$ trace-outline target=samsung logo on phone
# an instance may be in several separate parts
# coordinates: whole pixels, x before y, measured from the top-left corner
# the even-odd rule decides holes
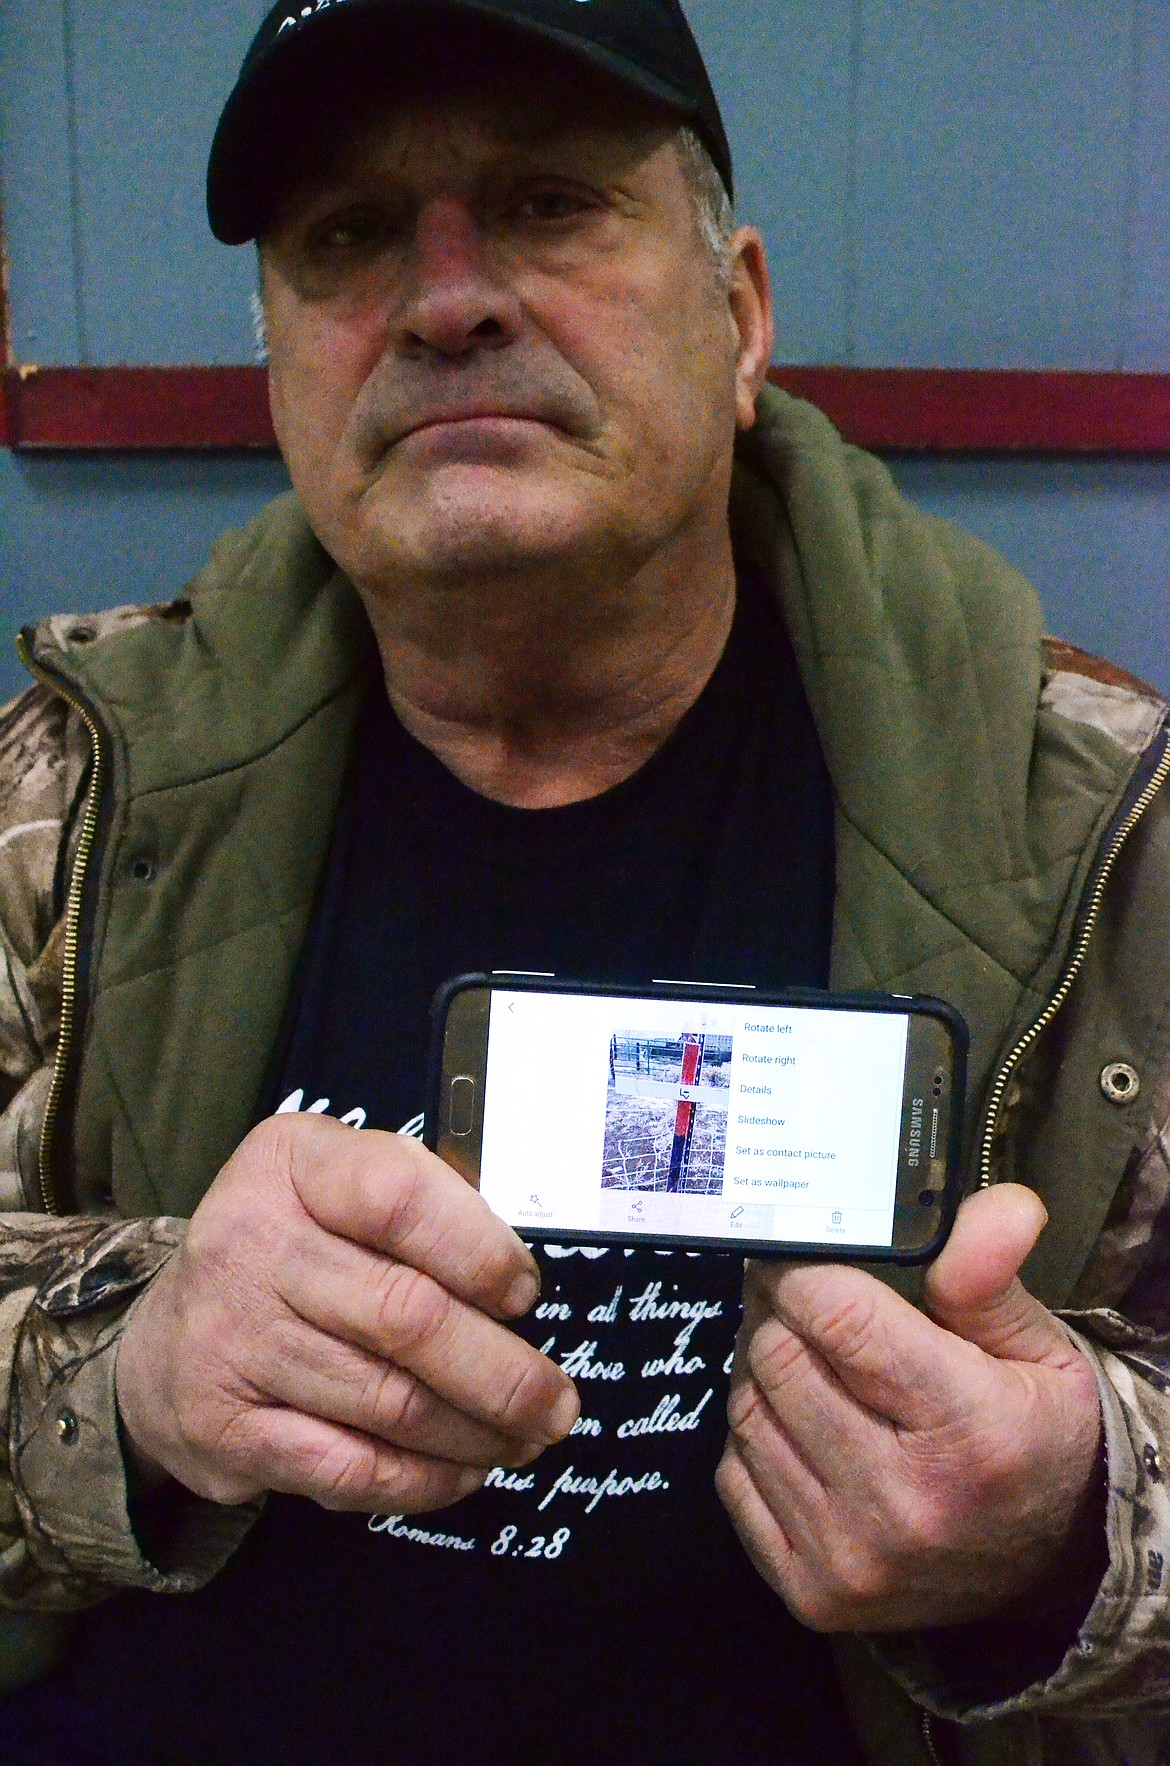
[[[915,1098],[912,1102],[908,1147],[907,1166],[912,1169],[916,1168],[920,1162],[924,1105],[922,1098]]]

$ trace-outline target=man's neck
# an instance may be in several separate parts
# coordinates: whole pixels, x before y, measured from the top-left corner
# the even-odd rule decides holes
[[[632,775],[660,748],[702,692],[724,649],[734,613],[735,575],[729,541],[696,572],[645,568],[625,583],[564,586],[564,577],[464,582],[399,599],[367,590],[363,595],[378,640],[389,697],[403,726],[465,784],[499,803],[528,808],[555,807],[594,797]]]

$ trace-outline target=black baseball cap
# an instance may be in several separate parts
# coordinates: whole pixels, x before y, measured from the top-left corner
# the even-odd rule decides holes
[[[217,126],[208,167],[207,204],[212,233],[225,244],[241,244],[263,232],[296,129],[317,92],[337,91],[347,65],[368,70],[370,56],[384,55],[387,71],[405,72],[409,65],[412,28],[469,18],[542,40],[596,67],[690,123],[705,144],[730,195],[734,191],[731,154],[720,112],[700,52],[678,0],[314,0],[313,4],[281,0],[266,17],[249,48]]]

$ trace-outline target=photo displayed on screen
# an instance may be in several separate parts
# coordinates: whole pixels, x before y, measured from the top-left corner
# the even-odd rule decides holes
[[[494,989],[490,1006],[480,1170],[480,1191],[498,1214],[521,1230],[731,1238],[764,1242],[889,1246],[892,1239],[908,1018],[900,1014]]]
[[[675,1038],[645,1036],[624,1029],[611,1037],[601,1180],[603,1188],[686,1194],[721,1195],[727,1132],[732,1037],[694,1030]]]

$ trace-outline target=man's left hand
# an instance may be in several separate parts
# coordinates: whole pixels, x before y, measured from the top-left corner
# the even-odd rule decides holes
[[[926,1278],[927,1317],[869,1274],[852,1266],[749,1263],[729,1404],[730,1438],[716,1478],[720,1495],[752,1560],[800,1621],[819,1631],[890,1631],[961,1623],[986,1616],[1039,1586],[1058,1559],[1094,1471],[1102,1430],[1095,1374],[1053,1315],[1025,1291],[1016,1274],[1047,1219],[1040,1199],[1022,1186],[1005,1184],[969,1198],[961,1207],[950,1240]]]

